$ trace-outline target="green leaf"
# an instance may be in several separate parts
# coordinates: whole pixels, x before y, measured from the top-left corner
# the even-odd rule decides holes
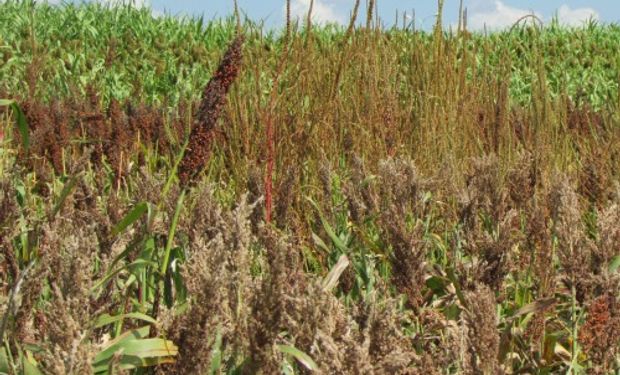
[[[122,219],[113,229],[111,234],[113,237],[117,235],[123,231],[129,226],[138,220],[147,210],[147,205],[145,202],[141,202]]]
[[[327,253],[329,254],[330,252],[330,250],[323,240],[316,234],[313,231],[312,233],[312,238],[316,245]]]
[[[105,349],[101,353],[106,354],[96,358],[93,366],[95,372],[103,372],[107,370],[110,361],[114,356],[115,353],[120,353],[121,357],[119,364],[120,368],[126,370],[141,367],[148,367],[166,363],[174,363],[174,358],[178,353],[178,349],[172,341],[159,338],[147,338],[143,339],[127,339]]]
[[[463,306],[467,306],[468,305],[465,299],[459,282],[452,268],[448,268],[450,269],[447,269],[447,274],[448,278],[452,283],[455,289],[455,291],[456,295],[460,302]]]
[[[149,323],[155,324],[156,320],[149,316],[145,314],[134,312],[135,313],[119,314],[121,315],[112,316],[108,314],[104,314],[98,318],[95,324],[95,328],[99,328],[116,322],[121,320],[128,319],[136,319],[145,321]]]
[[[22,138],[22,143],[25,151],[28,151],[29,147],[29,131],[28,126],[25,115],[21,109],[16,103],[12,103],[11,107],[16,115],[16,120],[18,128]]]
[[[95,291],[102,286],[112,278],[124,270],[127,269],[138,266],[145,266],[149,265],[154,266],[158,265],[155,262],[143,259],[138,259],[132,263],[118,268],[112,271],[99,281],[91,288],[91,292]]]
[[[25,207],[27,198],[26,195],[26,188],[23,183],[23,182],[19,181],[15,183],[14,187],[16,194],[16,199],[21,208]]]
[[[153,366],[164,363],[174,363],[174,358],[178,353],[178,348],[171,341],[159,338],[147,338],[150,330],[150,326],[147,326],[126,332],[121,335],[107,344],[103,350],[98,353],[94,360],[93,368],[96,373],[99,373],[107,371],[109,364],[115,353],[120,353],[120,357],[119,367],[126,370],[141,367],[146,367]]]
[[[617,271],[620,266],[620,256],[615,256],[611,261],[608,267],[610,273],[613,273]]]
[[[153,249],[155,245],[154,240],[151,236],[145,240],[134,241],[127,245],[127,247],[119,255],[115,257],[111,264],[109,268],[113,268],[120,260],[124,259],[141,245],[144,244],[144,249]]]
[[[0,106],[9,106],[15,115],[16,117],[16,123],[22,139],[22,143],[26,152],[29,148],[29,131],[27,121],[25,116],[23,112],[19,106],[14,100],[0,99]]]
[[[278,349],[283,353],[293,356],[297,361],[309,370],[313,371],[319,369],[318,365],[314,361],[310,356],[303,352],[293,346],[287,345],[277,345]]]
[[[57,216],[55,215],[59,212],[63,205],[66,199],[75,186],[77,182],[77,178],[76,176],[72,176],[69,181],[66,182],[56,203],[53,209],[52,213],[52,217]]]
[[[166,246],[164,252],[164,257],[162,262],[160,271],[162,275],[165,275],[169,265],[170,255],[174,238],[175,233],[183,203],[185,196],[185,191],[184,189],[179,197],[177,203],[169,232],[167,241]]]
[[[164,281],[164,300],[167,307],[170,308],[177,302],[182,302],[186,297],[187,292],[184,285],[185,283],[182,276],[180,267],[173,267],[170,265],[182,262],[184,258],[182,248],[176,247],[170,252],[169,265],[168,269],[165,275],[163,275]]]
[[[176,356],[178,353],[178,348],[171,341],[160,338],[146,338],[144,339],[134,339],[126,340],[113,347],[115,352],[122,350],[124,356],[135,356],[139,358],[150,358]]]
[[[109,348],[123,341],[133,339],[139,339],[148,337],[150,333],[150,328],[152,328],[148,325],[128,331],[127,331],[115,338],[106,344],[105,348],[108,348]],[[105,358],[104,349],[95,357],[95,362]]]
[[[426,280],[426,286],[436,294],[444,293],[446,288],[450,283],[450,281],[445,278],[438,276],[432,276]]]
[[[292,365],[289,361],[288,358],[285,358],[282,363],[282,367],[281,368],[282,374],[287,375],[295,375],[295,373],[294,369]]]
[[[11,373],[10,369],[11,369],[9,362],[8,356],[5,348],[1,348],[0,351],[0,374],[7,374]]]
[[[129,370],[137,368],[153,367],[158,366],[164,364],[169,364],[177,362],[172,356],[168,357],[139,358],[135,356],[131,356],[123,355],[120,360],[117,368],[124,370]],[[108,371],[110,363],[104,365],[98,365],[93,367],[93,371],[98,374],[106,374]]]
[[[218,374],[221,367],[222,357],[222,351],[221,349],[222,345],[222,341],[221,326],[218,328],[214,344],[213,343],[213,348],[211,352],[211,363],[209,373],[212,375]]]
[[[23,375],[43,375],[43,374],[38,368],[37,364],[35,360],[30,352],[26,352],[25,355],[22,355]]]
[[[535,301],[526,305],[515,311],[511,318],[511,320],[527,314],[540,312],[550,307],[557,302],[552,296],[551,298],[546,298]]]
[[[325,219],[323,214],[320,208],[316,202],[310,198],[306,198],[317,211],[318,213],[324,229],[336,247],[341,251],[348,254],[348,247],[336,234],[329,223]]]

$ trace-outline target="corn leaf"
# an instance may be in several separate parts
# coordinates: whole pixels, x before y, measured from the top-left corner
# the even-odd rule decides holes
[[[24,150],[28,151],[29,147],[29,131],[27,121],[25,116],[23,112],[17,103],[13,100],[4,99],[0,99],[0,106],[6,106],[10,107],[14,114],[16,118],[16,123],[22,139]]]
[[[118,352],[120,356],[119,367],[125,370],[142,367],[148,367],[166,363],[174,363],[174,358],[178,353],[178,349],[172,341],[159,338],[147,338],[150,330],[148,326],[126,332],[107,344],[102,351],[98,353],[94,360],[93,369],[95,373],[99,373],[107,371],[110,362]]]
[[[278,349],[283,353],[293,356],[297,361],[309,370],[313,371],[319,369],[318,365],[314,361],[310,356],[303,352],[293,346],[287,345],[277,345]]]
[[[117,235],[123,231],[128,227],[138,220],[147,210],[147,202],[141,202],[124,217],[113,229],[111,234],[113,237]]]
[[[98,318],[95,324],[95,328],[99,328],[116,322],[121,320],[128,319],[136,319],[145,321],[149,323],[155,324],[156,320],[149,316],[145,314],[139,313],[131,313],[123,314],[112,316],[108,314],[104,314]]]

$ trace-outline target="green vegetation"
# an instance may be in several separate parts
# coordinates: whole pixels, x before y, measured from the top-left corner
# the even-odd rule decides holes
[[[59,96],[84,95],[86,85],[93,85],[105,99],[139,98],[147,103],[176,105],[180,99],[197,99],[201,89],[215,66],[218,51],[224,48],[234,33],[234,20],[211,21],[191,18],[180,19],[168,16],[153,17],[149,9],[114,8],[96,3],[60,7],[44,5],[29,6],[23,1],[12,0],[2,6],[0,20],[0,80],[6,91],[25,93],[29,69],[35,69],[37,80],[45,83],[37,86],[36,97],[47,100]],[[620,52],[617,47],[620,40],[620,27],[616,25],[601,26],[593,22],[583,28],[569,29],[552,24],[541,33],[532,28],[518,27],[510,32],[495,33],[488,36],[477,34],[465,40],[453,34],[445,37],[457,48],[470,50],[479,66],[501,75],[502,61],[510,62],[511,90],[513,99],[523,102],[531,97],[532,88],[539,64],[543,65],[550,90],[557,94],[566,90],[571,96],[581,92],[597,107],[617,96],[620,65]],[[397,28],[385,32],[382,42],[400,64],[395,68],[404,73],[410,71],[415,63],[411,56],[420,46],[432,43],[432,34],[410,33]],[[248,45],[268,66],[281,46],[280,32],[263,32],[258,26],[247,23],[246,30],[254,36],[248,40]],[[315,28],[313,35],[324,59],[334,56],[340,48],[345,29],[331,26]]]
[[[376,374],[614,373],[620,370],[620,171],[619,26],[590,23],[579,29],[517,25],[509,31],[487,35],[437,29],[429,33],[401,29],[379,30],[370,19],[366,28],[292,24],[277,32],[266,32],[255,23],[153,17],[149,10],[91,4],[57,7],[9,0],[0,6],[0,374],[163,373],[347,373]]]

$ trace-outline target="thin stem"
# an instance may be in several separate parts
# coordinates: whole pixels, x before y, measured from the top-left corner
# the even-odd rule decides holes
[[[20,274],[14,286],[11,290],[5,313],[0,324],[0,348],[4,342],[4,334],[8,320],[9,315],[14,308],[14,305],[16,297],[19,293],[22,285],[26,278],[28,273],[34,265],[34,259],[28,265]]]

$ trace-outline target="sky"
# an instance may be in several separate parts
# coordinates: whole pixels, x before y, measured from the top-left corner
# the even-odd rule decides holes
[[[556,15],[562,24],[579,25],[590,18],[603,22],[620,22],[620,0],[614,0],[520,0],[462,0],[468,11],[468,26],[469,30],[498,29],[510,26],[521,17],[528,14],[534,14],[547,23]],[[150,5],[155,14],[190,15],[199,16],[203,15],[208,19],[227,16],[233,12],[233,0],[97,0],[102,2],[119,1],[133,1],[137,3]],[[394,24],[397,10],[399,14],[399,24],[402,24],[403,13],[407,11],[407,20],[411,22],[414,9],[417,28],[429,29],[433,26],[437,12],[437,0],[377,0],[379,14],[386,27]],[[255,20],[264,20],[267,27],[277,27],[284,23],[285,0],[238,0],[239,7],[249,17]],[[315,0],[313,18],[315,22],[335,22],[343,24],[347,22],[355,0]],[[445,25],[455,25],[458,21],[459,0],[445,0],[443,19]],[[311,0],[291,0],[293,15],[304,18]],[[365,19],[365,14],[361,13],[359,19]],[[364,5],[368,0],[361,0]]]

